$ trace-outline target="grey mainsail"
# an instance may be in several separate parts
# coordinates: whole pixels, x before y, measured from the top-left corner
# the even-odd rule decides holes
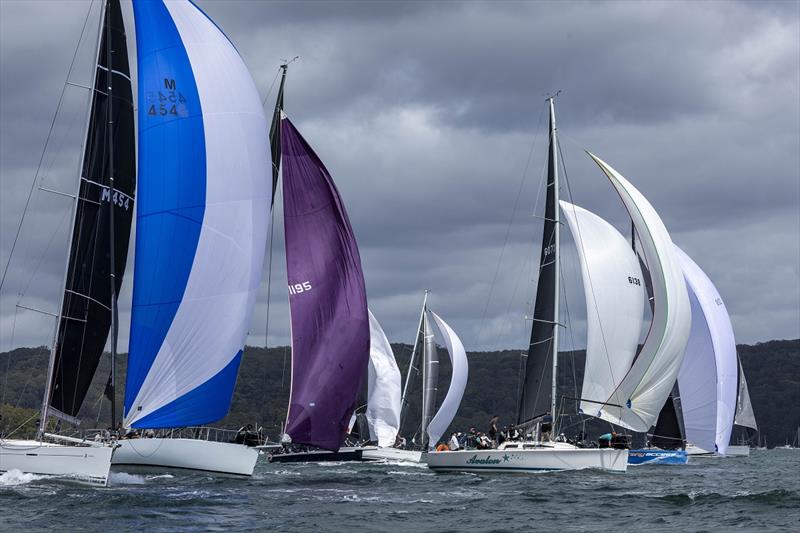
[[[431,326],[431,320],[426,309],[424,314],[423,325],[423,390],[421,435],[424,450],[426,446],[437,443],[427,443],[428,427],[433,416],[437,397],[439,366],[438,355],[433,330]]]

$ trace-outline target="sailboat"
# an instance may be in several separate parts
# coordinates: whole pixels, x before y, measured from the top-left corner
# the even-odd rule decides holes
[[[676,250],[683,269],[692,308],[692,328],[683,363],[678,376],[678,386],[681,392],[681,408],[687,443],[687,452],[691,455],[698,455],[697,450],[706,450],[722,455],[727,454],[736,411],[737,381],[737,358],[734,334],[730,318],[722,298],[711,280],[689,256],[676,246]]]
[[[580,404],[583,413],[635,431],[645,431],[653,424],[671,389],[678,371],[689,331],[690,315],[688,298],[671,239],[656,211],[634,186],[598,157],[588,154],[605,174],[622,200],[640,237],[643,260],[650,274],[654,293],[653,318],[647,338],[637,356],[638,338],[643,319],[642,275],[638,259],[622,235],[600,217],[586,210],[560,200],[559,167],[554,97],[547,99],[550,114],[546,201],[538,283],[530,343],[519,404],[518,427],[528,428],[524,440],[501,443],[497,449],[430,452],[424,457],[430,468],[440,471],[496,471],[515,472],[593,468],[621,472],[627,470],[628,454],[626,443],[613,441],[607,448],[584,448],[566,441],[558,432],[557,378],[560,293],[560,208],[567,216],[579,253],[587,307],[587,337],[586,368]]]
[[[92,485],[106,486],[115,444],[112,439],[85,440],[45,431],[51,416],[61,423],[80,424],[78,417],[111,331],[112,368],[116,349],[117,327],[117,298],[122,282],[126,263],[136,184],[133,103],[124,24],[118,0],[109,0],[103,4],[95,56],[95,65],[78,188],[75,197],[64,285],[54,338],[51,348],[37,440],[0,440],[0,472],[16,469],[26,473],[64,476]],[[114,375],[112,370],[105,393],[112,399],[112,424],[116,417],[114,409]]]
[[[237,50],[215,23],[190,1],[160,1],[134,2],[137,38],[139,113],[139,181],[133,298],[126,388],[124,428],[132,435],[148,436],[158,431],[153,438],[123,438],[113,460],[114,465],[182,468],[251,476],[259,453],[247,445],[209,439],[211,428],[182,429],[218,421],[228,413],[258,288],[265,251],[270,207],[268,127],[255,84]]]
[[[360,458],[360,450],[347,450],[342,447],[368,365],[370,346],[370,328],[364,279],[358,247],[342,200],[330,174],[320,159],[283,111],[283,84],[287,67],[283,64],[284,75],[278,95],[273,132],[273,176],[275,180],[281,163],[287,274],[290,310],[292,373],[288,411],[282,441],[286,447],[268,456],[271,462],[315,461],[343,458]]]
[[[402,397],[399,393],[399,379],[392,379],[385,389],[381,389],[378,380],[369,397],[378,416],[368,417],[372,434],[378,434],[378,448],[363,451],[363,458],[420,462],[424,451],[432,448],[440,441],[456,414],[464,394],[468,377],[468,361],[463,344],[450,326],[426,305],[429,291],[425,291],[422,309]],[[410,449],[395,446],[403,418],[403,413],[408,407],[407,397],[415,365],[415,361],[420,339],[422,339],[422,411],[419,429],[420,449]],[[450,385],[444,399],[434,415],[434,410],[437,402],[439,363],[433,324],[439,330],[451,361],[452,369]],[[382,439],[380,428],[387,426],[386,418],[397,423],[391,425],[392,431],[384,434]],[[388,416],[379,416],[383,410]]]

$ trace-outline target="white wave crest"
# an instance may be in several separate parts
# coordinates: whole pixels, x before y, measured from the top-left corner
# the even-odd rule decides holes
[[[0,486],[16,486],[26,484],[43,478],[44,476],[21,472],[20,470],[13,469],[0,474]]]

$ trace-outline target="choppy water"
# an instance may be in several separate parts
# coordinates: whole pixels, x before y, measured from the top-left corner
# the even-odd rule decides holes
[[[299,465],[271,465],[261,458],[252,479],[235,479],[219,475],[179,472],[152,474],[113,472],[109,488],[86,488],[67,481],[9,472],[0,476],[0,530],[126,531],[133,530],[152,532],[184,530],[236,531],[274,529],[297,531],[384,531],[388,532],[545,530],[580,531],[757,531],[800,531],[800,451],[754,451],[749,458],[695,459],[685,466],[650,466],[630,468],[625,475],[589,471],[514,475],[434,474],[423,466],[406,463],[339,463]]]

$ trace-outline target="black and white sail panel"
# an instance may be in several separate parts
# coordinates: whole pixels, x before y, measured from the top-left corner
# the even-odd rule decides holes
[[[114,261],[116,276],[116,294],[120,290],[127,258],[136,183],[133,102],[125,30],[119,0],[110,0],[107,4],[108,15],[105,20],[100,43],[79,189],[67,269],[67,276],[60,320],[54,346],[54,366],[50,406],[62,413],[75,417],[80,409],[104,349],[111,324],[111,263],[110,206],[114,207]],[[110,167],[109,148],[108,85],[112,84],[112,116],[113,168]],[[107,24],[111,27],[111,49],[112,63],[110,73],[107,62]],[[112,173],[114,178],[114,192],[109,186]]]

